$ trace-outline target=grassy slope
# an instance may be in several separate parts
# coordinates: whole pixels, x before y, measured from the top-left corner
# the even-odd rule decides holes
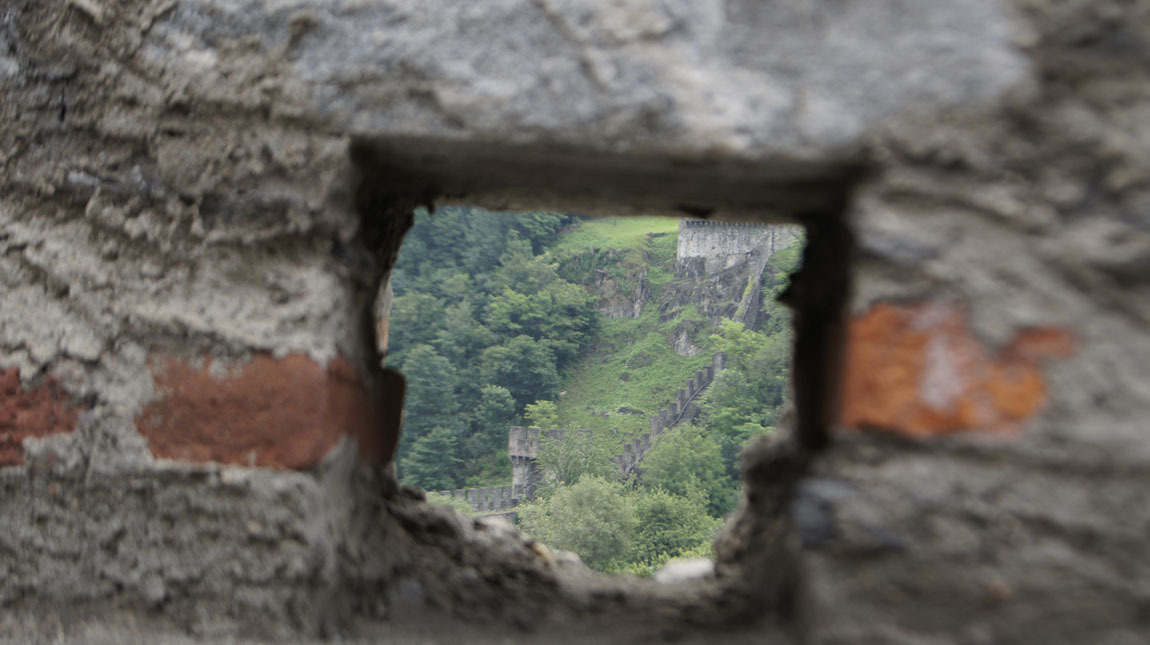
[[[571,252],[578,252],[590,247],[639,250],[644,248],[649,233],[663,233],[676,234],[678,229],[678,220],[666,217],[604,217],[584,221],[576,228],[563,234],[552,249],[553,253],[560,255]]]
[[[597,347],[574,368],[564,383],[565,395],[557,402],[560,425],[564,427],[589,428],[599,431],[620,430],[620,439],[647,430],[649,417],[674,399],[678,389],[694,372],[711,362],[709,351],[690,358],[675,353],[669,342],[670,334],[683,317],[699,316],[690,309],[671,321],[660,322],[658,311],[662,286],[672,279],[677,238],[677,221],[669,218],[646,218],[607,218],[589,221],[562,236],[552,253],[563,262],[584,253],[584,263],[591,248],[622,251],[614,268],[647,265],[647,280],[651,287],[651,295],[638,318],[604,319]],[[621,407],[639,410],[641,414],[620,413]]]

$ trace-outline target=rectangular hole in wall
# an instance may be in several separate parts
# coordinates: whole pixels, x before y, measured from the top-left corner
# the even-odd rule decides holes
[[[714,558],[711,546],[722,522],[738,504],[741,449],[756,438],[775,433],[794,404],[790,377],[793,339],[790,311],[778,299],[801,264],[807,235],[802,225],[662,217],[602,217],[547,211],[509,213],[464,206],[445,206],[432,215],[419,207],[391,275],[386,364],[401,370],[408,382],[405,424],[396,459],[400,482],[430,490],[429,500],[475,516],[502,515],[554,549],[575,554],[594,570],[649,575],[673,560]]]
[[[792,402],[737,424],[741,435],[771,426],[786,435],[783,466],[767,485],[756,476],[733,520],[742,544],[718,556],[750,579],[727,585],[748,611],[761,612],[763,601],[783,606],[793,581],[785,562],[789,547],[762,527],[787,522],[785,497],[808,455],[824,446],[836,414],[837,380],[850,271],[851,236],[843,214],[858,168],[781,163],[724,165],[637,158],[568,156],[501,147],[447,146],[360,142],[352,155],[363,174],[359,197],[367,239],[393,240],[415,206],[437,203],[437,215],[420,214],[405,242],[390,282],[380,336],[389,339],[388,364],[402,368],[408,380],[407,430],[397,458],[401,479],[451,494],[430,499],[485,513],[504,511],[508,501],[555,493],[561,484],[538,473],[539,454],[560,452],[552,462],[602,456],[615,474],[598,485],[629,493],[647,473],[640,472],[648,453],[678,431],[668,418],[681,410],[678,387],[696,409],[715,377],[714,345],[701,341],[700,328],[737,347],[740,340],[757,351],[777,338],[779,318],[751,330],[706,329],[708,315],[690,309],[690,284],[727,269],[679,258],[679,235],[706,240],[706,229],[756,229],[765,224],[798,226],[805,245],[800,263],[790,243],[780,250],[766,286],[726,285],[737,315],[746,295],[760,298],[754,306],[762,307],[762,286],[792,309],[793,335],[781,354],[792,357],[789,378],[774,373],[773,392],[792,391]],[[657,373],[652,380],[673,391],[632,405],[622,398],[607,405],[589,402],[588,390],[630,392],[631,379],[648,367]],[[677,306],[640,306],[633,320],[635,293],[671,290],[677,280],[683,297]],[[649,573],[659,561],[622,562],[584,552],[582,558],[604,570]],[[680,495],[654,499],[677,518],[704,484],[676,482]],[[516,359],[548,354],[556,360],[554,372],[514,368]],[[688,354],[697,362],[660,370],[655,359],[677,347]],[[455,449],[453,470],[444,475],[426,464]],[[500,212],[486,225],[469,221],[477,206]],[[591,293],[600,321],[593,324],[580,315]],[[645,318],[649,326],[628,336],[622,322]],[[381,256],[385,278],[397,245],[389,243]],[[793,263],[803,266],[784,290],[780,278]],[[573,392],[582,368],[597,385]],[[504,417],[488,427],[473,421],[489,411],[495,419],[502,408]],[[614,354],[592,369],[585,369],[608,344]],[[613,232],[631,241],[618,247],[601,241]],[[548,315],[553,305],[575,315],[561,320]],[[628,217],[592,218],[582,213],[620,213]],[[499,363],[508,364],[497,383],[482,380],[500,371]],[[451,261],[432,259],[434,249],[446,250]],[[658,352],[647,352],[654,337],[663,339]],[[492,340],[490,324],[500,327],[500,343]],[[447,379],[461,365],[472,374]],[[540,436],[561,429],[562,441]],[[482,291],[482,302],[461,303]],[[468,410],[459,397],[469,388]],[[520,490],[511,483],[520,469]],[[682,555],[706,554],[686,547]],[[729,476],[732,458],[721,465]],[[616,391],[601,385],[609,377]]]

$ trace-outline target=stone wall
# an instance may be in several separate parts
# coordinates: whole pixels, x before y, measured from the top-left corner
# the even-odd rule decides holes
[[[798,238],[798,226],[768,225],[743,222],[737,223],[695,219],[681,219],[679,223],[678,242],[676,256],[676,277],[707,277],[741,263],[764,264],[775,252],[786,248]]]
[[[723,352],[714,352],[711,365],[702,370],[696,370],[695,375],[677,390],[675,399],[668,408],[663,409],[649,419],[650,430],[624,445],[623,452],[615,455],[614,460],[620,477],[626,477],[631,474],[658,436],[681,421],[687,411],[687,407],[713,380],[724,366],[725,358]],[[508,453],[513,465],[513,484],[516,490],[522,489],[528,492],[527,500],[533,497],[533,490],[540,482],[542,476],[537,465],[542,440],[564,441],[571,431],[591,435],[589,430],[570,431],[563,429],[542,430],[537,428],[512,427],[509,432]]]
[[[574,431],[592,437],[592,430],[543,429],[512,426],[508,434],[508,455],[512,463],[513,485],[438,491],[443,496],[466,500],[478,514],[504,513],[520,503],[534,498],[536,489],[544,476],[537,463],[542,440],[563,441]],[[676,397],[668,409],[662,409],[648,421],[650,430],[624,445],[623,452],[615,455],[613,461],[620,477],[627,477],[633,472],[658,436],[682,420],[690,403],[708,386],[723,367],[725,356],[719,351],[713,355],[712,364],[699,371],[677,391]]]
[[[1150,224],[1150,117],[1150,13],[1144,3],[1115,0],[956,0],[944,3],[721,0],[536,1],[383,3],[186,0],[9,0],[0,11],[0,552],[0,640],[16,642],[214,642],[239,639],[636,642],[658,640],[805,643],[1135,643],[1148,640],[1150,439],[1144,422],[1150,405]],[[597,577],[495,522],[466,522],[397,485],[389,465],[402,411],[402,379],[379,368],[373,309],[414,206],[440,200],[503,208],[551,207],[575,212],[648,213],[801,223],[809,237],[803,270],[788,295],[796,309],[794,434],[746,455],[744,503],[717,543],[714,576],[670,585]]]
[[[466,501],[477,513],[489,514],[494,513],[502,513],[514,508],[522,501],[528,499],[526,486],[522,484],[462,489],[457,489],[449,491],[437,491],[441,495]]]

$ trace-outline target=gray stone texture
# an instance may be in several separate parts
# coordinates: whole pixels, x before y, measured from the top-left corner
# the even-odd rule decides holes
[[[676,275],[681,276],[690,273],[687,269],[691,260],[702,257],[703,265],[700,277],[708,277],[755,257],[759,262],[752,262],[751,275],[761,274],[766,261],[776,252],[786,248],[797,239],[798,227],[790,226],[761,226],[745,223],[735,225],[712,221],[685,219],[680,221],[676,260]]]
[[[770,1],[739,0],[278,2],[9,0],[0,11],[0,368],[19,367],[26,386],[51,373],[86,408],[75,433],[24,442],[29,463],[0,471],[0,640],[19,642],[219,642],[231,639],[487,641],[878,642],[1136,643],[1150,635],[1149,507],[1143,498],[1150,480],[1150,182],[1150,7],[1116,0]],[[717,544],[716,579],[663,585],[595,576],[509,529],[468,522],[397,486],[388,470],[358,464],[346,444],[311,472],[158,462],[131,421],[155,391],[145,363],[152,350],[243,359],[258,352],[375,362],[362,322],[388,260],[372,259],[356,187],[394,206],[441,196],[493,207],[538,204],[603,212],[706,212],[723,217],[806,221],[845,203],[859,242],[853,311],[880,301],[945,300],[964,308],[978,340],[995,350],[1028,325],[1059,325],[1078,339],[1074,356],[1043,366],[1049,402],[1017,435],[938,437],[912,441],[847,430],[810,462],[787,444],[757,447],[746,458],[748,496]]]

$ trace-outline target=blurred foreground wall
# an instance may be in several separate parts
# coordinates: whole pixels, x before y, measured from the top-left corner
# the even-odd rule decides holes
[[[417,2],[157,0],[4,0],[0,15],[0,641],[209,642],[238,635],[255,639],[652,640],[843,643],[1142,642],[1150,635],[1150,432],[1150,5],[1116,0],[955,0],[945,3],[719,0]],[[758,447],[747,457],[747,500],[719,542],[716,577],[671,586],[596,577],[497,523],[467,523],[397,486],[388,463],[399,428],[403,381],[379,368],[374,306],[415,205],[452,198],[490,207],[677,214],[799,222],[815,232],[837,221],[852,232],[807,265],[799,321],[824,336],[798,387],[818,403],[800,416],[825,436]],[[826,277],[846,267],[854,288]]]

